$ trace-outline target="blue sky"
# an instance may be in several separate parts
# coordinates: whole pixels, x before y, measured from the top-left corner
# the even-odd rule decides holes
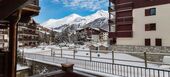
[[[40,0],[40,6],[41,8],[39,16],[34,17],[34,18],[38,23],[42,23],[50,19],[59,19],[74,13],[78,14],[82,16],[86,16],[90,14],[94,13],[99,10],[107,10],[108,8],[108,0]]]

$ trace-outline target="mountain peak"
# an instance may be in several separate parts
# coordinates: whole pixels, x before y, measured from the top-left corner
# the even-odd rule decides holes
[[[66,17],[82,17],[79,15],[74,13],[72,14],[71,14],[68,16]]]
[[[65,25],[63,24],[73,25],[71,24],[76,24],[80,26],[82,26],[89,23],[90,22],[91,22],[99,18],[108,18],[109,16],[108,12],[103,10],[100,10],[95,13],[87,16],[81,16],[77,14],[74,13],[67,16],[63,18],[59,19],[50,19],[47,21],[41,24],[44,25],[42,26],[53,28],[59,27]]]
[[[108,11],[103,10],[99,10],[95,13],[108,13]]]

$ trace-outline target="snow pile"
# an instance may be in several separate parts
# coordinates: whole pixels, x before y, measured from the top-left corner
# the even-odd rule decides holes
[[[170,64],[170,56],[164,56],[163,59],[163,63],[168,64]]]
[[[20,65],[21,64],[17,64],[17,71],[19,71],[29,69],[29,67]]]

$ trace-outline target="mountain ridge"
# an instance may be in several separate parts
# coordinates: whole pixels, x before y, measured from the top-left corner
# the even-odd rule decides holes
[[[63,18],[59,19],[50,19],[47,21],[41,24],[43,26],[49,28],[53,28],[59,31],[60,32],[68,27],[73,27],[74,25],[74,29],[86,26],[90,23],[92,24],[92,23],[94,24],[95,22],[100,23],[100,22],[103,23],[107,23],[109,22],[105,20],[108,20],[109,16],[109,13],[108,12],[103,10],[100,10],[95,13],[87,16],[81,16],[77,14],[74,13]],[[100,27],[103,25],[99,25],[100,24],[92,26],[95,27],[100,26]]]

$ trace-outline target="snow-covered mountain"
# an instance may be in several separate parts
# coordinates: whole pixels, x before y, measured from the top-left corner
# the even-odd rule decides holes
[[[74,27],[74,29],[81,27],[87,26],[90,25],[90,26],[93,25],[92,27],[100,27],[104,25],[108,25],[106,24],[109,17],[109,13],[108,12],[103,10],[100,10],[95,13],[87,16],[81,16],[77,14],[72,14],[61,19],[50,19],[47,21],[41,24],[43,26],[49,28],[53,28],[57,30],[61,30],[65,29],[69,27]]]

